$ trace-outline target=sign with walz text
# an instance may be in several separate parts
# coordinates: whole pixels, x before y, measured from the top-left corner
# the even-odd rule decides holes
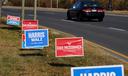
[[[48,29],[37,29],[35,30],[25,30],[24,33],[25,38],[24,41],[25,39],[24,48],[42,48],[48,46],[49,46],[49,38]]]
[[[38,29],[38,20],[23,20],[22,23],[22,30],[27,30]]]
[[[83,42],[83,37],[73,37],[69,38],[56,38],[55,41],[55,56],[58,57],[66,57],[79,56],[84,56]]]
[[[109,65],[107,66],[99,66],[85,67],[72,67],[71,70],[71,76],[124,76],[124,69],[123,65]]]
[[[14,25],[19,26],[20,24],[20,17],[15,16],[7,15],[7,24],[10,25]]]

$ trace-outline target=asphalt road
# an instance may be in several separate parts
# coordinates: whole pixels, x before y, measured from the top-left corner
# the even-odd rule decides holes
[[[128,15],[127,17],[123,16],[115,16],[106,15],[103,22],[98,22],[95,20],[90,21],[86,21],[86,20],[81,22],[73,20],[66,20],[66,12],[52,12],[42,11],[38,11],[37,17],[39,21],[39,24],[45,26],[57,29],[65,32],[70,33],[77,36],[83,37],[88,40],[94,42],[111,49],[123,54],[127,56],[128,56]],[[6,14],[12,15],[21,16],[21,10],[11,9],[2,9],[2,14],[4,15],[8,15]],[[31,19],[33,18],[33,14],[32,11],[26,11],[26,15],[25,18],[27,19]]]

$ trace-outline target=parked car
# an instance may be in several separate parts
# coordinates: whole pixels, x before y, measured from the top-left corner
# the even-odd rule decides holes
[[[103,19],[105,15],[104,9],[103,8],[100,3],[99,3],[95,1],[79,1],[75,2],[75,3],[72,7],[68,9],[67,14],[67,19],[71,20],[71,19],[75,18],[79,20],[81,20],[85,19],[85,18],[89,20],[94,19],[98,19],[99,22],[103,21]]]

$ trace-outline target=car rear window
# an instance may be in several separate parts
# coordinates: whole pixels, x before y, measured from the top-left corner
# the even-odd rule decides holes
[[[96,2],[83,2],[83,7],[101,7],[100,3]]]

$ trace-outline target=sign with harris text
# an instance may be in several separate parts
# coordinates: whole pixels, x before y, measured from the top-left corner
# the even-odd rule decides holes
[[[56,38],[55,41],[55,56],[58,57],[66,57],[79,56],[84,56],[83,43],[83,37],[73,37],[69,38]]]
[[[38,29],[38,20],[23,20],[22,23],[22,30],[27,30]]]
[[[20,17],[15,16],[7,15],[7,24],[10,25],[14,25],[19,26],[20,24]]]
[[[42,48],[46,46],[49,46],[49,38],[48,29],[38,29],[36,30],[25,30],[24,33],[25,38],[24,41],[25,39],[24,48]]]
[[[124,69],[123,65],[109,65],[107,66],[99,66],[85,67],[72,67],[71,70],[71,76],[124,76]]]

